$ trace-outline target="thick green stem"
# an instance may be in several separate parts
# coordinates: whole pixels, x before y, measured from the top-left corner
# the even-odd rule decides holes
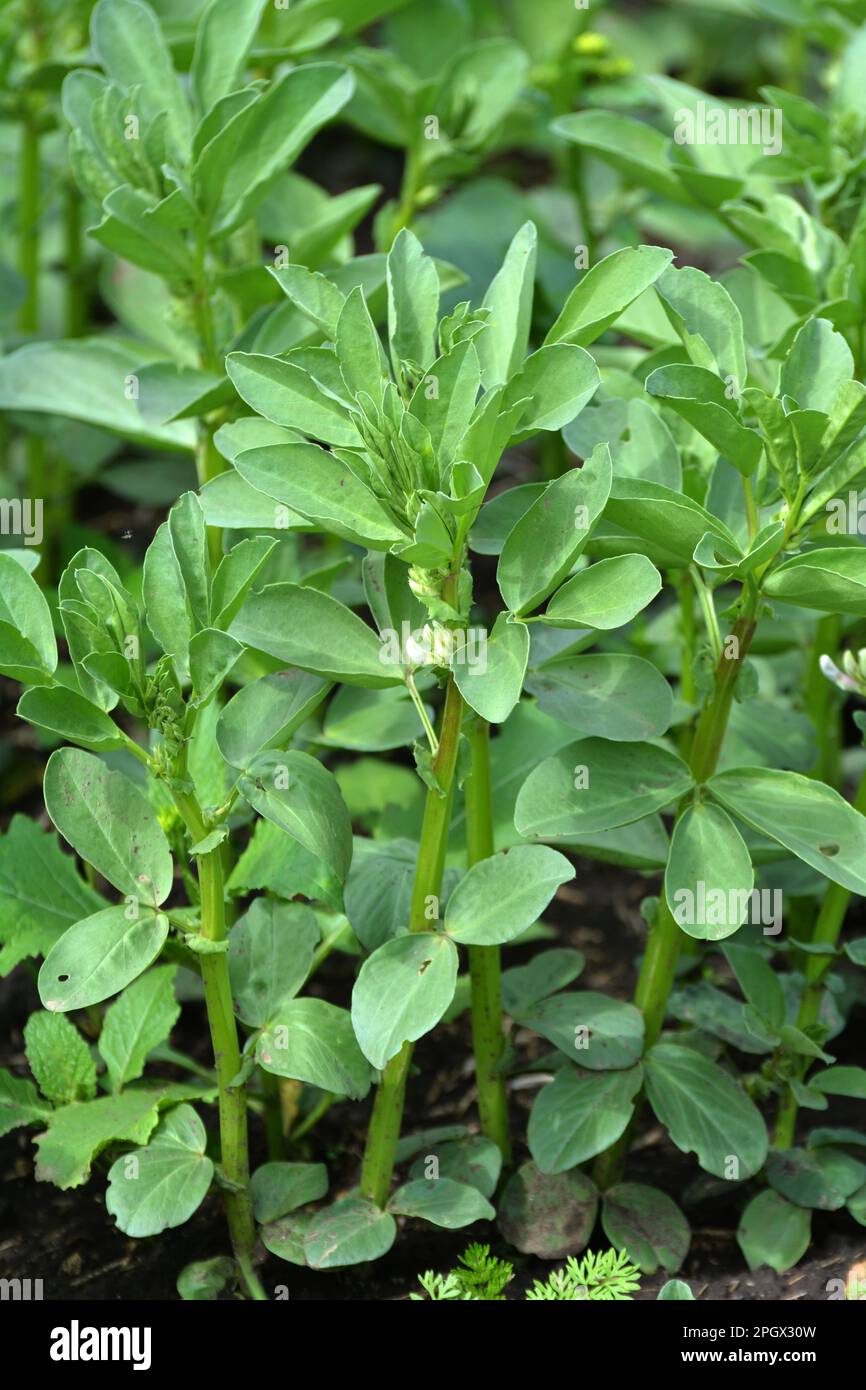
[[[507,1092],[504,1076],[500,1070],[505,1043],[502,1020],[500,946],[469,946],[472,1027],[479,1114],[483,1134],[498,1145],[505,1163],[510,1162],[511,1154]],[[469,867],[494,854],[489,734],[489,724],[478,717],[473,723],[470,736],[472,755],[471,774],[466,784],[467,862]]]
[[[215,426],[211,420],[202,420],[199,425],[198,440],[196,450],[196,463],[198,482],[200,488],[227,469],[228,465],[216,448],[213,441]],[[223,533],[221,528],[209,525],[207,529],[208,546],[212,568],[216,568],[223,556]]]
[[[834,957],[809,953],[805,955],[805,988],[800,1003],[796,1026],[805,1033],[818,1023],[825,992],[825,981]],[[811,937],[811,944],[836,947],[852,894],[838,883],[832,881],[828,886]],[[779,1105],[773,1141],[776,1148],[789,1148],[793,1142],[799,1104],[790,1086],[783,1095]],[[853,803],[854,809],[866,815],[866,773],[864,773],[858,786]],[[801,1075],[807,1066],[807,1062],[801,1067]]]
[[[28,110],[22,121],[19,167],[18,212],[18,267],[25,286],[25,297],[19,309],[19,327],[24,334],[36,334],[39,326],[39,269],[40,247],[39,227],[40,209],[40,137],[36,117]]]
[[[411,931],[429,930],[432,924],[429,913],[431,901],[438,903],[441,887],[462,716],[462,697],[452,677],[448,685],[436,755],[432,767],[441,791],[430,788],[427,793],[412,894],[409,927]],[[360,1187],[362,1195],[383,1207],[388,1198],[402,1119],[406,1085],[412,1057],[412,1044],[407,1041],[382,1071],[371,1118],[362,1164]]]
[[[233,1250],[249,1294],[255,1300],[265,1296],[251,1266],[256,1234],[249,1188],[249,1170],[246,1091],[236,1080],[242,1066],[231,991],[227,953],[223,951],[199,956],[219,1092],[220,1141],[222,1172],[230,1185],[223,1195]],[[201,903],[201,935],[214,942],[225,942],[226,932],[222,855],[219,846],[198,858],[198,874]],[[195,797],[185,793],[176,793],[175,798],[193,841],[200,841],[208,833]]]
[[[30,336],[38,334],[40,314],[39,274],[40,252],[40,136],[36,114],[28,108],[24,114],[21,129],[21,145],[19,161],[18,210],[18,268],[25,285],[25,296],[19,309],[18,322],[21,333]],[[33,506],[40,504],[50,520],[52,499],[48,496],[45,443],[38,435],[30,434],[26,441],[26,492]],[[50,551],[52,540],[50,530],[43,521],[43,539],[45,551]]]
[[[704,783],[715,770],[727,727],[738,675],[749,650],[756,626],[757,591],[751,590],[744,611],[726,642],[716,667],[713,689],[701,712],[693,739],[689,762],[695,783]],[[655,922],[651,928],[633,1000],[643,1014],[645,1030],[645,1049],[652,1047],[660,1035],[684,937],[669,908],[662,892]],[[600,1156],[596,1163],[594,1175],[596,1183],[602,1190],[619,1180],[630,1143],[631,1126],[620,1139]],[[678,808],[677,819],[691,802],[689,795]]]
[[[411,226],[416,210],[416,201],[420,191],[423,169],[421,144],[417,141],[408,147],[405,163],[399,201],[391,220],[387,245],[380,247],[384,251],[388,251],[401,230]]]
[[[821,616],[816,626],[807,670],[805,695],[807,711],[814,725],[818,742],[818,758],[811,775],[833,787],[838,787],[840,778],[841,744],[841,701],[835,688],[820,670],[820,659],[823,654],[835,656],[839,648],[841,637],[841,616],[833,614]]]
[[[262,1072],[262,1086],[264,1102],[264,1113],[265,1129],[268,1157],[272,1162],[284,1159],[284,1139],[279,1087],[279,1079],[275,1074]]]
[[[66,338],[79,338],[85,332],[87,317],[87,308],[84,281],[85,266],[82,231],[82,198],[71,178],[66,184],[63,191],[64,213],[64,250],[65,300],[64,306],[65,334]]]

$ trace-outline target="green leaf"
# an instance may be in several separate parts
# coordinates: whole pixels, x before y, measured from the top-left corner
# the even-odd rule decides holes
[[[859,1161],[832,1149],[812,1150],[795,1147],[784,1151],[771,1150],[767,1158],[767,1180],[773,1189],[798,1206],[823,1210],[837,1210],[843,1207],[848,1199],[862,1184],[866,1176],[866,1167]],[[834,1170],[833,1161],[834,1154],[842,1154],[847,1170]]]
[[[348,101],[354,85],[351,73],[332,63],[310,63],[293,68],[275,80],[256,101],[242,108],[204,152],[196,171],[201,183],[208,186],[208,204],[213,207],[218,199],[215,230],[224,236],[249,219],[263,197],[273,176],[288,167],[313,137]]]
[[[452,462],[473,416],[481,380],[479,359],[473,341],[459,343],[449,352],[435,360],[419,381],[409,403],[409,412],[429,433],[431,445],[440,468]]]
[[[355,687],[345,686],[339,689],[328,705],[319,740],[326,745],[366,752],[382,751],[410,745],[424,733],[418,713],[405,688],[394,687],[376,691]]]
[[[47,1010],[65,1012],[98,1003],[121,990],[145,970],[158,955],[168,935],[169,923],[167,917],[147,910],[130,918],[131,904],[108,907],[70,927],[48,953],[39,972],[38,985],[41,1002]]]
[[[521,413],[519,439],[527,438],[540,430],[555,431],[570,423],[594,395],[600,383],[598,368],[592,356],[582,348],[566,343],[555,343],[541,348],[531,354],[505,387],[500,404],[501,413],[505,413],[527,399],[529,403]]]
[[[586,963],[582,952],[569,948],[554,947],[538,954],[525,965],[510,968],[503,973],[501,982],[502,1002],[506,1011],[512,1015],[528,1010],[542,999],[564,988],[580,975]]]
[[[553,132],[588,150],[624,175],[627,182],[652,191],[676,203],[690,204],[692,200],[670,168],[667,158],[668,141],[662,133],[646,122],[606,110],[592,110],[558,117],[551,125]]]
[[[399,379],[401,361],[411,362],[424,371],[435,359],[435,339],[440,291],[438,275],[433,261],[424,254],[421,244],[412,232],[404,227],[397,236],[387,257],[388,335],[394,372]]]
[[[318,998],[294,998],[279,1008],[257,1040],[256,1061],[264,1070],[276,1075],[302,1081],[338,1095],[361,1099],[367,1094],[372,1080],[370,1068],[358,1046],[348,1012]]]
[[[250,1191],[256,1220],[263,1224],[274,1221],[307,1204],[324,1197],[328,1189],[328,1176],[325,1164],[313,1163],[269,1162],[256,1169],[251,1178]]]
[[[531,673],[525,684],[528,693],[536,697],[540,710],[585,734],[617,742],[655,738],[667,731],[673,716],[673,693],[669,684],[652,664],[639,657],[618,652],[562,657],[547,662],[539,669]]]
[[[740,769],[716,774],[706,786],[723,805],[753,829],[784,845],[786,849],[830,879],[858,894],[866,893],[866,819],[829,786],[793,772],[770,769]]]
[[[236,615],[253,584],[276,547],[277,543],[272,537],[260,536],[242,540],[223,556],[214,575],[212,590],[212,603],[213,623],[216,628],[225,629]]]
[[[857,1099],[866,1100],[866,1069],[854,1066],[832,1066],[810,1077],[810,1085],[824,1094],[843,1096]]]
[[[690,565],[696,547],[706,533],[710,532],[738,552],[736,540],[724,525],[698,504],[686,496],[661,485],[643,480],[617,477],[613,481],[605,512],[605,519],[624,529],[630,536],[644,541],[670,557],[673,564]]]
[[[519,701],[529,657],[530,641],[528,629],[524,623],[511,621],[506,614],[499,614],[489,635],[485,637],[481,661],[477,656],[471,637],[455,653],[452,663],[454,679],[466,703],[489,723],[503,723]]]
[[[388,649],[366,623],[337,600],[318,590],[287,583],[277,583],[249,596],[230,628],[231,634],[248,645],[290,664],[345,683],[373,688],[403,683],[402,669],[391,660]]]
[[[47,764],[44,781],[45,804],[53,823],[80,857],[94,866],[118,891],[143,903],[159,905],[171,891],[174,872],[168,843],[155,815],[142,792],[120,772],[110,772],[96,755],[65,747],[53,753]]]
[[[751,1271],[766,1265],[781,1274],[796,1265],[808,1248],[811,1230],[811,1216],[808,1210],[794,1206],[774,1191],[766,1190],[751,1200],[743,1212],[737,1234],[737,1239]]]
[[[356,852],[346,885],[345,900],[346,914],[353,930],[366,949],[371,952],[408,925],[418,846],[414,841],[399,839],[387,844],[371,845],[368,853]],[[447,897],[448,877],[453,878],[455,872],[449,869],[442,896]],[[359,842],[358,850],[365,842]]]
[[[304,1241],[304,1251],[307,1262],[314,1269],[339,1268],[376,1259],[387,1253],[396,1238],[397,1227],[393,1216],[382,1210],[372,1202],[360,1197],[346,1197],[316,1214],[308,1227]]]
[[[414,1041],[431,1030],[441,1018],[453,998],[457,977],[458,953],[454,943],[443,935],[430,932],[415,932],[385,942],[364,962],[356,980],[352,996],[352,1023],[361,1050],[374,1067],[380,1071],[407,1041]]]
[[[73,690],[58,686],[53,688],[38,686],[25,691],[18,704],[16,712],[19,717],[41,728],[93,751],[105,751],[123,746],[124,740],[121,732],[107,713]]]
[[[644,1041],[644,1023],[640,1011],[632,1005],[592,991],[578,991],[559,994],[542,1000],[517,1016],[520,1024],[542,1035],[572,1061],[593,1072],[631,1068],[641,1058]]]
[[[645,1062],[647,1095],[656,1116],[667,1129],[672,1142],[683,1152],[695,1152],[702,1168],[718,1177],[740,1180],[750,1177],[763,1166],[768,1148],[766,1125],[760,1113],[736,1081],[719,1066],[692,1049],[674,1044],[656,1044],[648,1053]]]
[[[340,308],[333,337],[344,383],[353,397],[365,391],[377,406],[381,406],[385,384],[388,379],[387,366],[378,333],[371,317],[362,287],[357,284],[351,291]]]
[[[314,1216],[312,1211],[298,1211],[265,1226],[260,1232],[263,1245],[268,1250],[282,1260],[302,1266],[307,1264],[304,1248],[304,1239]]]
[[[820,548],[804,552],[785,561],[766,578],[763,588],[767,594],[788,603],[825,612],[866,616],[866,551],[860,546]]]
[[[217,102],[240,85],[239,81],[247,54],[256,34],[266,0],[211,0],[197,25],[195,47],[190,73],[191,85],[199,110],[206,115]]]
[[[329,681],[296,668],[262,677],[240,690],[220,711],[216,729],[216,741],[223,758],[234,768],[244,768],[264,749],[287,745],[294,733],[308,719],[331,689]]]
[[[787,1013],[784,986],[763,953],[751,947],[729,943],[722,950],[732,969],[747,1001],[767,1023],[772,1030],[779,1030],[785,1022]]]
[[[216,1301],[228,1282],[234,1278],[236,1270],[235,1260],[227,1256],[219,1256],[206,1260],[192,1262],[184,1268],[178,1276],[176,1287],[182,1301]]]
[[[99,0],[93,11],[91,22],[91,40],[96,57],[111,80],[127,93],[134,90],[148,119],[164,111],[171,141],[173,158],[184,162],[190,145],[192,132],[191,113],[157,18],[152,9],[138,0]]]
[[[531,1111],[528,1130],[528,1143],[533,1159],[541,1172],[551,1174],[564,1172],[604,1151],[624,1133],[634,1113],[634,1100],[641,1087],[642,1069],[638,1066],[608,1072],[586,1071],[579,1067],[565,1067],[539,1092]]]
[[[104,218],[96,227],[90,229],[91,237],[119,258],[167,280],[189,280],[194,273],[194,264],[187,243],[179,230],[158,218],[158,204],[150,195],[128,185],[121,185],[107,194],[103,201]]]
[[[688,1283],[682,1280],[669,1280],[661,1288],[657,1297],[659,1301],[695,1301],[694,1296]]]
[[[169,1038],[172,1029],[180,1014],[180,1007],[174,993],[175,965],[160,965],[149,971],[128,987],[106,1011],[98,1042],[98,1049],[106,1064],[111,1090],[118,1093],[128,1082],[138,1079],[143,1073],[146,1060],[151,1051]]]
[[[100,1097],[89,1102],[72,1104],[54,1111],[47,1120],[47,1131],[34,1137],[38,1155],[35,1175],[37,1181],[48,1181],[63,1189],[79,1186],[87,1180],[93,1159],[113,1141],[144,1145],[158,1122],[160,1091],[131,1089],[120,1095]]]
[[[537,231],[533,222],[526,222],[513,237],[499,270],[486,290],[481,304],[491,310],[488,326],[478,339],[477,347],[481,368],[481,379],[486,392],[508,381],[523,362],[527,347],[531,320],[537,248]]]
[[[87,1043],[70,1021],[61,1015],[44,1012],[31,1014],[23,1031],[27,1061],[42,1094],[57,1106],[75,1101],[92,1099],[96,1092],[96,1069]]]
[[[727,386],[715,372],[700,366],[675,364],[661,367],[650,373],[645,384],[647,393],[664,401],[706,439],[746,477],[757,467],[763,447],[760,435],[738,421],[732,385]]]
[[[715,987],[705,979],[674,989],[669,999],[668,1012],[676,1020],[687,1023],[750,1054],[764,1055],[772,1051],[779,1038],[761,1020],[760,1016],[749,1013],[747,1006],[723,990]]]
[[[255,488],[307,518],[323,529],[354,543],[378,550],[385,550],[394,544],[406,541],[407,537],[370,491],[336,455],[312,443],[296,443],[249,450],[238,455],[235,466],[242,477]]]
[[[262,1026],[299,992],[308,974],[321,935],[314,912],[304,905],[257,898],[246,913],[235,924],[230,932],[228,957],[233,995],[239,1016],[250,1026]]]
[[[486,1198],[492,1198],[496,1189],[502,1167],[502,1153],[496,1143],[480,1135],[463,1135],[459,1137],[425,1144],[410,1170],[409,1178],[430,1180],[434,1177],[448,1178],[475,1188]]]
[[[515,808],[515,827],[526,838],[566,840],[640,820],[678,801],[692,786],[691,774],[679,757],[651,744],[612,743],[604,739],[585,739],[560,751],[537,766],[520,789]]]
[[[717,941],[729,936],[739,928],[748,916],[754,879],[750,853],[735,825],[724,811],[710,803],[698,802],[687,807],[674,828],[665,876],[665,895],[673,918],[686,934],[698,939]]]
[[[598,1205],[598,1192],[590,1179],[577,1169],[554,1175],[542,1174],[533,1162],[526,1162],[512,1175],[503,1193],[499,1209],[498,1224],[505,1239],[522,1253],[533,1254],[543,1259],[559,1259],[578,1253],[587,1244],[595,1224]]]
[[[17,1077],[4,1068],[0,1068],[0,1137],[21,1126],[43,1122],[52,1112],[50,1106],[41,1100],[33,1083],[29,1080]]]
[[[336,340],[339,318],[348,299],[333,281],[322,274],[308,269],[302,265],[291,264],[282,268],[268,267],[270,273],[295,307],[329,339]],[[345,383],[351,391],[351,382]]]
[[[180,1105],[173,1109],[161,1122],[146,1147],[118,1159],[109,1171],[105,1205],[125,1234],[137,1238],[155,1235],[183,1224],[192,1216],[206,1196],[213,1177],[214,1164],[205,1154],[206,1134],[204,1126],[192,1106]]]
[[[58,837],[25,816],[15,815],[5,835],[0,836],[0,941],[4,942],[0,957],[0,974],[6,974],[21,960],[28,956],[45,955],[66,928],[101,907],[104,901],[79,877],[73,857],[61,851]]]
[[[12,556],[0,551],[0,669],[11,678],[25,682],[39,680],[57,668],[57,650],[50,611],[41,590],[32,577]]]
[[[254,824],[252,836],[231,872],[227,884],[229,894],[245,894],[252,890],[264,890],[288,899],[299,896],[321,903],[335,911],[342,911],[342,884],[328,867],[269,820],[257,819]]]
[[[837,392],[841,385],[855,376],[855,365],[851,351],[844,337],[825,318],[809,318],[798,331],[780,372],[779,395],[791,397],[800,408],[828,413],[832,410]]]
[[[607,256],[588,269],[576,287],[570,292],[561,312],[545,339],[546,343],[568,342],[586,347],[603,333],[635,299],[653,284],[670,264],[674,252],[655,246],[620,249]]]
[[[578,573],[564,584],[552,597],[543,616],[546,625],[564,628],[576,627],[611,630],[628,623],[651,602],[661,589],[661,577],[655,566],[642,554],[616,556],[601,560]]]
[[[189,666],[192,685],[191,702],[193,706],[203,705],[220,689],[244,651],[243,645],[230,635],[216,628],[208,627],[196,632],[189,644]]]
[[[740,312],[724,285],[693,266],[686,265],[681,268],[668,266],[656,282],[656,290],[666,307],[672,322],[679,333],[694,364],[712,371],[735,386],[737,394],[745,388],[747,372],[743,324]]]
[[[473,865],[451,893],[445,913],[444,929],[454,941],[472,946],[503,944],[520,935],[537,921],[562,884],[574,878],[574,869],[567,859],[556,851],[542,845],[525,845],[495,854]]]
[[[210,620],[210,603],[211,569],[207,536],[203,513],[197,495],[188,491],[180,497],[169,512],[167,524],[175,563],[191,618],[194,630],[208,627]]]
[[[653,1275],[660,1266],[670,1274],[680,1268],[688,1252],[690,1241],[689,1224],[679,1207],[667,1194],[657,1188],[638,1183],[624,1182],[607,1189],[603,1197],[602,1227],[614,1248],[625,1251],[630,1259],[647,1275]]]
[[[241,398],[267,419],[278,425],[291,427],[327,444],[352,447],[360,445],[361,440],[350,413],[341,403],[325,392],[312,375],[294,362],[259,354],[234,352],[225,359],[227,372]]]
[[[324,862],[341,883],[345,878],[352,858],[352,835],[348,811],[333,774],[311,755],[295,751],[258,753],[238,781],[239,790],[253,808],[282,829],[312,854]]]
[[[565,578],[589,540],[592,527],[602,512],[611,489],[611,462],[608,447],[602,444],[580,469],[573,469],[551,483],[523,515],[508,535],[497,567],[497,581],[505,603],[512,612],[524,615],[536,608]]]
[[[434,1179],[423,1178],[406,1183],[397,1189],[388,1201],[388,1211],[395,1214],[420,1218],[445,1229],[459,1229],[478,1220],[491,1220],[495,1218],[495,1209],[476,1188],[444,1176]]]
[[[146,346],[126,339],[116,340],[103,336],[98,338],[34,343],[9,354],[0,361],[0,409],[56,415],[107,429],[113,434],[153,447],[191,450],[194,442],[194,427],[186,422],[158,426],[145,420],[130,389],[138,370],[151,354]]]
[[[143,565],[142,591],[148,628],[164,652],[172,657],[179,678],[183,683],[189,679],[189,647],[194,629],[194,622],[187,600],[187,594],[174,546],[170,527],[167,521],[159,526],[145,555]]]

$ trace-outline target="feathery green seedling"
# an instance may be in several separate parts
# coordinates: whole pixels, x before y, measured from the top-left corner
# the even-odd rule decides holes
[[[553,1271],[545,1281],[535,1280],[525,1295],[526,1301],[628,1301],[640,1286],[640,1270],[628,1260],[624,1252],[611,1249],[597,1255],[590,1251],[581,1258],[569,1257],[563,1269]],[[513,1278],[513,1265],[490,1254],[490,1246],[471,1244],[459,1258],[458,1266],[444,1276],[429,1271],[417,1277],[425,1294],[410,1293],[410,1301],[424,1301],[424,1294],[430,1301],[504,1301],[506,1288]]]

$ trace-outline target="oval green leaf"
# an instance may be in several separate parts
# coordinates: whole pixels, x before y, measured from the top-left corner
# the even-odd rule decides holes
[[[457,978],[458,952],[453,942],[443,935],[429,932],[416,932],[387,941],[363,963],[354,987],[352,997],[352,1021],[360,1049],[374,1067],[381,1070],[407,1041],[413,1041],[430,1031],[439,1021],[453,998]]]
[[[563,855],[545,845],[518,846],[480,861],[471,867],[450,896],[445,914],[444,929],[455,941],[472,946],[502,944],[520,935],[536,922],[561,885],[575,877],[574,868]]]
[[[165,915],[148,912],[129,920],[129,906],[119,905],[104,909],[70,927],[50,950],[41,967],[38,979],[40,998],[45,1008],[59,1012],[88,1007],[116,994],[145,970],[157,956],[168,935],[169,923]]]

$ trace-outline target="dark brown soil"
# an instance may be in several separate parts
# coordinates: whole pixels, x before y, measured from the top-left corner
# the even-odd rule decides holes
[[[160,1300],[175,1298],[175,1277],[187,1262],[225,1253],[226,1239],[218,1196],[211,1195],[190,1223],[155,1240],[132,1240],[118,1231],[104,1207],[105,1164],[97,1164],[90,1185],[66,1192],[33,1181],[33,1146],[27,1131],[17,1131],[0,1142],[0,1277],[42,1278],[45,1299]],[[866,1232],[844,1213],[814,1213],[812,1245],[806,1258],[784,1276],[765,1269],[749,1274],[735,1238],[744,1191],[727,1189],[694,1202],[690,1190],[699,1174],[693,1159],[672,1148],[660,1127],[647,1117],[629,1163],[628,1177],[662,1187],[686,1208],[693,1230],[692,1246],[681,1274],[698,1298],[718,1300],[826,1300],[830,1279],[845,1279],[850,1268],[866,1257]],[[453,1234],[407,1219],[391,1253],[377,1263],[333,1272],[314,1272],[266,1256],[260,1272],[269,1292],[281,1285],[293,1300],[389,1300],[406,1298],[423,1269],[447,1270],[471,1238],[485,1241],[515,1262],[516,1277],[508,1293],[516,1299],[535,1277],[545,1278],[552,1266],[533,1257],[516,1256],[486,1223]],[[647,882],[623,871],[578,861],[578,878],[561,893],[555,912],[563,941],[582,949],[588,960],[580,985],[627,997],[633,983],[633,959],[640,948],[643,928],[637,909]],[[469,1024],[465,1015],[419,1043],[415,1052],[417,1068],[409,1089],[405,1132],[452,1123],[475,1124]],[[338,1106],[324,1117],[297,1156],[327,1163],[334,1197],[356,1184],[369,1102]],[[21,968],[2,987],[7,1039],[0,1050],[0,1064],[16,1066],[22,1061],[20,1029],[37,1000],[31,977]],[[207,1032],[195,1006],[186,1005],[176,1040],[179,1046],[207,1061]],[[347,1002],[354,968],[350,959],[331,957],[321,986],[335,1002]],[[861,1061],[865,1050],[862,1011],[834,1045],[839,1061]],[[856,1102],[839,1101],[821,1116],[821,1124],[857,1123]],[[535,1091],[531,1088],[514,1094],[515,1132],[521,1135]],[[516,1038],[521,1057],[529,1060],[547,1046],[528,1032]],[[639,1298],[653,1299],[667,1275],[645,1277]],[[254,1162],[265,1158],[262,1128],[253,1124]],[[518,963],[536,947],[515,949],[508,961]],[[598,1227],[592,1246],[607,1243]]]

